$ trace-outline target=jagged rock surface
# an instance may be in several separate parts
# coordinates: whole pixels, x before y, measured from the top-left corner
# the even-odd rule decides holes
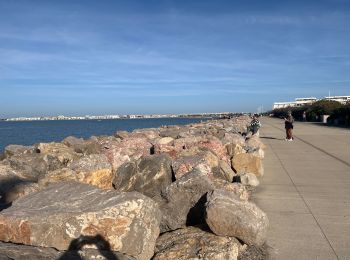
[[[253,173],[257,176],[259,177],[263,176],[264,172],[263,166],[261,158],[251,153],[241,153],[243,154],[238,154],[233,157],[231,163],[232,161],[232,166],[236,172],[237,173],[243,173],[248,172]]]
[[[215,190],[212,192],[208,193],[206,207],[206,221],[211,230],[216,234],[220,236],[232,236],[240,239],[250,245],[262,246],[265,243],[266,239],[268,224],[268,219],[265,213],[259,209],[256,205],[250,202],[240,200],[231,192],[220,190]]]
[[[166,187],[171,184],[172,180],[171,158],[165,154],[160,155],[144,156],[139,159],[123,165],[119,168],[114,177],[113,181],[113,185],[116,190],[121,191],[137,191],[147,196],[152,197],[159,196],[162,190]]]
[[[104,191],[85,184],[75,183],[58,183],[50,186],[46,189],[19,199],[9,208],[2,211],[0,215],[0,241],[47,247],[53,247],[59,250],[66,250],[74,239],[82,235],[93,236],[100,235],[110,244],[111,250],[118,251],[135,257],[139,259],[148,259],[152,256],[156,239],[159,233],[160,212],[156,203],[144,195],[135,192],[125,193],[119,193],[112,190]]]
[[[163,214],[161,224],[161,232],[172,230],[185,226],[187,224],[197,224],[204,221],[204,205],[206,201],[206,193],[213,190],[214,186],[208,177],[194,170],[174,182],[166,188],[162,195],[165,200],[158,201]]]
[[[188,227],[180,229],[162,235],[157,239],[154,260],[183,260],[192,259],[215,260],[236,260],[241,246],[237,239],[230,237],[220,237],[196,227]]]

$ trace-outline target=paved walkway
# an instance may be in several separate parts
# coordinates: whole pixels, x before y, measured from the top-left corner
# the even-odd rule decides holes
[[[350,129],[335,128],[307,123],[295,123],[295,141],[289,142],[284,141],[284,122],[278,119],[262,118],[263,127],[260,131],[260,136],[267,147],[264,160],[265,174],[261,180],[261,184],[255,193],[253,199],[268,215],[270,222],[268,241],[270,259],[295,259],[299,260],[304,259],[310,260],[315,259],[350,259]]]

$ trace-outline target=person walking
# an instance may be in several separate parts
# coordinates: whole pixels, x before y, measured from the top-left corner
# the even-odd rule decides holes
[[[284,140],[289,141],[293,141],[294,137],[293,136],[293,127],[294,119],[292,115],[291,111],[288,111],[287,117],[285,119],[284,117],[285,123],[286,135],[286,139]]]

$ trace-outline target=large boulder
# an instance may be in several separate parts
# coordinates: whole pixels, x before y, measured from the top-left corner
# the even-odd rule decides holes
[[[201,166],[208,169],[208,174],[213,176],[213,172],[219,170],[219,160],[217,156],[211,151],[207,149],[202,149],[195,147],[190,148],[192,149],[185,150],[181,152],[177,158],[173,161],[172,165],[176,179],[180,178],[197,167]]]
[[[221,138],[221,140],[224,145],[231,144],[236,144],[242,146],[246,145],[245,144],[245,139],[242,135],[233,133],[226,132],[228,133],[225,133],[223,138]]]
[[[172,179],[171,158],[165,154],[157,155],[144,156],[137,160],[124,164],[117,170],[113,180],[113,185],[116,190],[121,191],[137,191],[147,196],[152,197],[159,195],[163,189],[172,183]]]
[[[138,137],[136,136],[144,137],[150,140],[152,140],[158,138],[159,138],[159,129],[153,128],[147,128],[143,129],[136,129],[131,133],[131,137],[132,136]]]
[[[182,131],[183,130],[179,127],[168,127],[166,128],[161,130],[159,134],[161,138],[162,137],[170,137],[174,139],[180,138],[179,137],[179,136]]]
[[[242,173],[238,176],[239,178],[239,180],[243,185],[253,187],[257,187],[259,185],[259,181],[255,174],[251,173]]]
[[[57,260],[60,256],[60,252],[52,248],[32,247],[33,246],[20,245],[9,243],[4,243],[0,242],[0,260],[14,260],[12,259],[19,260]],[[78,258],[73,258],[72,256],[71,260],[78,260]]]
[[[237,174],[248,172],[253,173],[258,177],[263,176],[264,172],[263,166],[261,158],[251,153],[244,153],[242,154],[238,154],[233,157],[231,161],[233,169],[234,169]]]
[[[235,182],[235,183],[228,182],[224,180],[220,179],[214,179],[213,182],[215,189],[219,189],[224,190],[231,192],[235,194],[235,196],[244,201],[248,201],[250,198],[251,194],[249,190],[248,190],[246,186],[240,183]]]
[[[104,246],[100,241],[92,241],[95,239],[90,239],[89,243],[92,244],[96,242],[98,249],[81,248],[84,244],[84,242],[78,247],[68,251],[59,251],[52,248],[38,247],[8,243],[4,243],[0,242],[0,260],[63,260],[71,260],[94,259],[104,259],[127,260],[136,260],[136,258],[117,252],[115,252],[108,250],[108,245]],[[71,245],[74,243],[72,241]]]
[[[164,137],[155,140],[153,150],[154,148],[154,153],[157,154],[166,153],[173,157],[176,157],[177,152],[174,145],[174,138],[170,137]]]
[[[88,184],[96,186],[103,189],[112,189],[112,184],[113,174],[111,165],[108,160],[106,156],[102,154],[93,154],[88,156],[83,157],[71,163],[70,168],[63,168],[52,171],[50,171],[45,175],[39,179],[39,185],[42,187],[46,186],[51,183],[70,181],[74,181]]]
[[[193,259],[216,260],[236,260],[240,250],[241,246],[237,239],[230,237],[223,237],[217,236],[209,232],[204,231],[197,227],[187,227],[163,234],[159,237],[156,244],[154,260],[180,260]]]
[[[219,162],[219,166],[217,171],[214,170],[214,177],[225,180],[229,182],[232,182],[234,177],[236,174],[232,169],[230,164],[229,164],[225,161],[220,160]]]
[[[150,155],[151,153],[152,144],[148,140],[147,138],[137,138],[127,137],[119,141],[113,141],[103,144],[103,148],[102,152],[106,155],[109,161],[112,165],[114,172],[123,164],[132,160],[138,160],[141,156],[146,155]]]
[[[113,176],[112,167],[108,160],[106,156],[102,154],[95,154],[83,157],[75,161],[70,165],[70,169],[76,172],[77,178],[80,182],[89,184],[94,185],[98,187],[103,189],[107,189],[112,188],[112,182]]]
[[[35,152],[35,147],[33,146],[14,145],[7,145],[4,150],[4,154],[5,158],[11,157],[12,156],[16,154],[20,154],[33,153]]]
[[[96,140],[92,139],[85,140],[82,138],[78,138],[73,136],[69,136],[62,141],[62,143],[73,149],[76,153],[80,153],[86,155],[95,154],[99,154],[101,149],[99,144]]]
[[[254,149],[260,148],[264,150],[266,147],[261,140],[257,135],[254,135],[252,136],[246,140],[246,146],[250,147]]]
[[[150,259],[154,252],[155,241],[159,234],[160,211],[156,203],[149,198],[137,192],[119,193],[113,190],[101,190],[89,185],[71,182],[55,184],[41,191],[16,200],[11,207],[2,211],[0,215],[0,241],[46,247],[53,247],[59,250],[66,250],[72,241],[80,236],[100,236],[109,243],[111,251],[118,251],[140,259]]]
[[[51,184],[61,182],[74,181],[79,182],[79,180],[77,174],[72,170],[68,168],[63,168],[52,171],[50,171],[46,174],[40,178],[39,177],[38,183],[41,188],[43,188]]]
[[[180,148],[189,149],[193,147],[202,148],[206,148],[210,150],[220,159],[229,162],[229,158],[226,149],[222,143],[219,139],[213,136],[207,135],[209,136],[196,136],[185,138],[181,138],[174,141],[174,146]]]
[[[25,196],[31,193],[39,190],[38,184],[30,180],[26,179],[24,175],[20,172],[14,170],[8,165],[4,164],[0,164],[0,208],[5,208],[9,206],[13,201],[20,197]]]
[[[222,236],[232,236],[241,239],[245,244],[260,246],[265,243],[269,221],[265,213],[258,208],[255,204],[238,199],[234,193],[223,190],[215,190],[207,194],[206,213],[206,221],[211,230],[217,235]]]
[[[44,156],[38,153],[25,153],[21,154],[15,154],[8,158],[2,161],[3,163],[8,165],[14,170],[21,173],[22,177],[27,179],[30,180],[35,181],[37,180],[39,176],[43,175],[48,171],[49,167],[48,163],[49,162],[45,161]]]
[[[52,143],[40,143],[36,146],[38,150],[43,157],[44,161],[46,162],[48,166],[48,170],[54,170],[65,167],[69,166],[71,162],[72,162],[80,157],[81,157],[81,155],[77,153],[71,148],[62,143],[50,142]]]
[[[239,154],[246,153],[246,151],[243,147],[242,145],[233,143],[229,143],[225,145],[225,146],[227,150],[227,152],[230,157],[231,158]]]
[[[164,200],[158,201],[163,214],[161,224],[161,232],[177,229],[186,225],[198,224],[204,222],[204,216],[206,197],[206,193],[214,189],[213,184],[207,175],[202,174],[196,170],[193,171],[185,175],[171,184],[163,191],[162,195]]]

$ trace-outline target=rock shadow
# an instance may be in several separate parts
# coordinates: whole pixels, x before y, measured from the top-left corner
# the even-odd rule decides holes
[[[269,137],[265,136],[267,137],[261,137],[259,138],[264,139],[277,140],[285,140],[282,138]]]
[[[191,209],[187,215],[186,224],[186,226],[192,226],[199,225],[205,223],[205,205],[207,201],[207,193],[205,193]]]
[[[115,255],[113,251],[111,251],[111,248],[109,242],[105,240],[102,236],[98,234],[99,235],[93,236],[89,236],[81,235],[77,238],[71,241],[71,242],[66,252],[57,259],[60,260],[81,260],[85,259],[81,257],[78,252],[80,250],[86,245],[95,245],[97,248],[99,252],[105,259],[110,260],[116,260],[120,259],[119,257]]]
[[[16,177],[9,177],[0,181],[0,211],[1,211],[11,206],[13,201],[17,199],[18,195],[21,191],[21,187],[22,187],[27,184],[33,183],[32,181],[23,179]]]

